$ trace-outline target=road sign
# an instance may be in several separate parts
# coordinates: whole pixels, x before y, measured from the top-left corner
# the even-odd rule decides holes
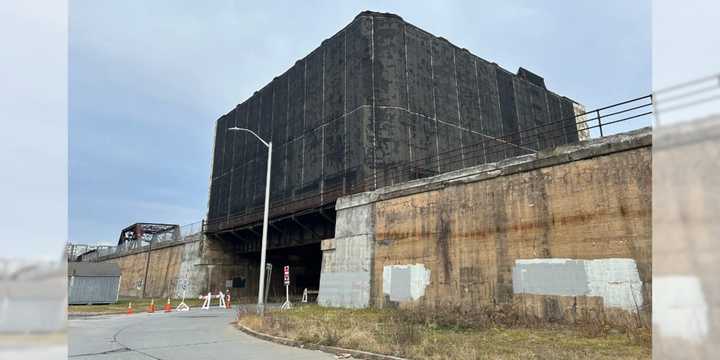
[[[289,265],[288,267],[287,265],[283,267],[284,280],[284,284],[286,288],[286,301],[282,304],[281,309],[284,310],[291,308],[292,306],[289,300],[289,292],[290,276]]]

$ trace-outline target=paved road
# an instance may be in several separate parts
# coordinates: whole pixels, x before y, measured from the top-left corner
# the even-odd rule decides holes
[[[231,325],[236,313],[232,310],[217,309],[207,310],[193,309],[187,313],[175,312],[168,314],[160,312],[151,314],[143,313],[129,315],[110,315],[70,319],[69,324],[68,346],[70,359],[105,359],[193,359],[191,360],[228,358],[235,359],[295,359],[300,360],[335,359],[333,355],[320,352],[289,347],[257,339],[239,331]]]

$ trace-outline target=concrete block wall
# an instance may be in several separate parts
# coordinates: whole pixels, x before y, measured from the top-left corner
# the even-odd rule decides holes
[[[519,307],[537,316],[558,319],[580,316],[580,312],[603,309],[609,312],[635,312],[647,308],[651,301],[651,135],[649,129],[636,131],[452,172],[431,178],[413,181],[338,200],[337,236],[334,249],[324,249],[323,275],[339,272],[345,262],[364,260],[371,253],[370,265],[370,306],[440,306],[451,304],[468,308],[506,304]],[[345,306],[353,290],[335,284],[334,290],[321,286],[322,305]],[[372,246],[354,248],[353,239],[362,234]]]

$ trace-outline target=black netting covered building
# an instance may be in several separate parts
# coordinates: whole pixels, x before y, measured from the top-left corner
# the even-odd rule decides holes
[[[243,227],[250,230],[261,221],[267,161],[265,147],[250,134],[226,130],[234,126],[251,129],[273,144],[271,188],[271,215],[274,222],[318,211],[332,222],[334,200],[340,196],[514,156],[578,140],[573,101],[547,90],[543,78],[522,68],[515,74],[408,23],[397,15],[363,12],[343,29],[234,109],[217,120],[206,233],[241,235]],[[277,229],[274,234],[280,244],[291,235]],[[318,230],[320,237],[333,235]]]

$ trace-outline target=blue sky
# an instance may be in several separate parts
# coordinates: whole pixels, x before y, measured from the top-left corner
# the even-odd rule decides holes
[[[268,2],[214,1],[210,2],[74,0],[69,7],[69,237],[74,243],[114,243],[121,228],[135,222],[164,222],[184,224],[199,221],[206,213],[214,121],[277,76],[352,20],[362,9],[397,13],[407,21],[514,72],[520,65],[544,77],[548,88],[593,108],[651,92],[650,1],[556,2],[516,1],[431,1],[355,2],[346,1]]]

